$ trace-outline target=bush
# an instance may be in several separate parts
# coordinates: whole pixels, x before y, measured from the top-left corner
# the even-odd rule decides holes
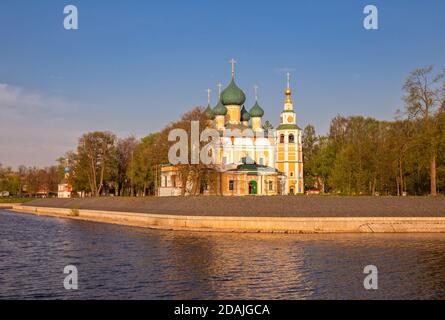
[[[73,217],[78,217],[79,215],[79,208],[75,207],[76,208],[71,208],[69,213],[68,216]]]

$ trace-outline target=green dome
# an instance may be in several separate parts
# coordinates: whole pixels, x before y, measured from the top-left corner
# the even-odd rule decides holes
[[[264,111],[259,105],[257,101],[254,106],[252,108],[249,113],[252,118],[257,117],[263,117],[264,113]]]
[[[206,108],[204,112],[207,118],[207,119],[212,120],[216,119],[215,118],[215,114],[213,110],[209,104],[207,108]]]
[[[235,84],[234,80],[233,78],[229,85],[221,94],[221,99],[223,104],[226,105],[242,105],[246,101],[246,97],[243,91]]]
[[[226,115],[228,111],[226,107],[225,107],[220,99],[217,105],[214,107],[213,112],[215,115],[219,115],[224,116]]]
[[[241,121],[249,121],[251,117],[248,111],[246,110],[244,104],[241,110]]]

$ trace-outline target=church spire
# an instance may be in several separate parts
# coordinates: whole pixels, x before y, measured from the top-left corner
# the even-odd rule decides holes
[[[285,97],[286,95],[285,104],[292,104],[292,91],[290,87],[290,74],[288,71],[287,76],[287,87],[285,91]]]

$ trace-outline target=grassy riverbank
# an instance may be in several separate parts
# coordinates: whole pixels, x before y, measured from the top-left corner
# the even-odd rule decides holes
[[[0,198],[0,204],[8,204],[19,203],[23,203],[28,202],[34,200],[31,198]]]
[[[357,197],[327,196],[278,196],[274,197],[174,197],[160,198],[156,197],[138,198],[113,197],[70,199],[42,199],[34,200],[25,204],[30,206],[75,209],[100,210],[109,211],[196,216],[277,217],[445,217],[445,197],[432,198],[424,197]]]

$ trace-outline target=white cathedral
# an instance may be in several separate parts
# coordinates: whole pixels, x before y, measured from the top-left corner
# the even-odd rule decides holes
[[[208,126],[217,130],[221,139],[216,166],[212,166],[213,175],[212,183],[208,183],[202,193],[209,195],[240,196],[253,195],[288,195],[304,193],[303,172],[302,132],[296,123],[296,115],[294,110],[290,85],[290,74],[287,74],[287,86],[285,90],[284,107],[280,115],[280,122],[277,128],[272,130],[263,124],[264,110],[260,107],[257,94],[255,94],[255,103],[248,111],[245,106],[246,95],[235,83],[234,61],[232,58],[232,78],[228,86],[220,93],[217,105],[213,108],[209,105],[205,111],[208,121]],[[182,181],[178,167],[171,165],[164,165],[161,170],[161,185],[158,192],[158,196],[177,196],[183,194]],[[255,133],[253,137],[232,134],[238,132],[249,129]],[[186,183],[185,194],[190,194],[192,187],[192,183]]]

